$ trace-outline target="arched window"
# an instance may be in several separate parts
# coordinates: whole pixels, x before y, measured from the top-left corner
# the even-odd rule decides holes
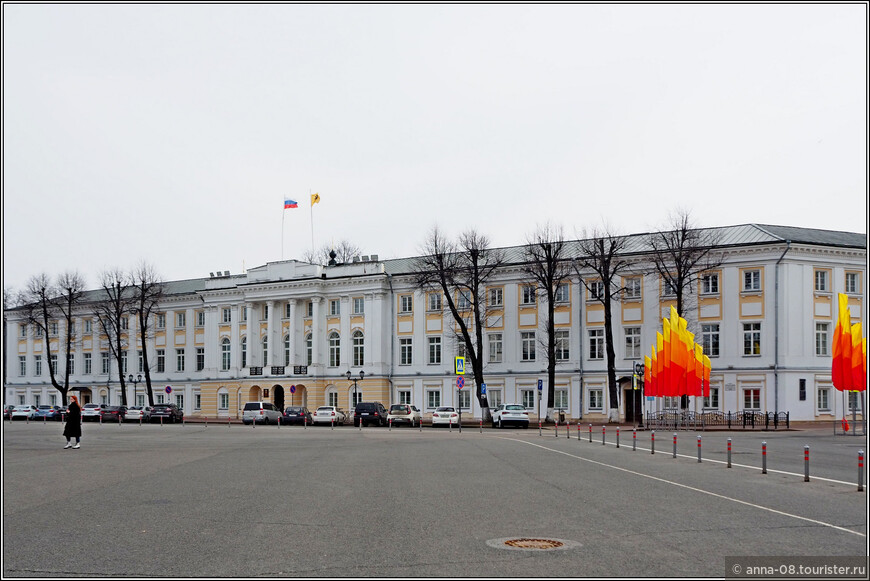
[[[355,330],[352,337],[353,343],[353,366],[358,367],[362,366],[364,363],[364,335],[362,331]]]
[[[247,344],[246,337],[242,337],[241,342],[241,367],[243,368],[247,367]]]
[[[338,367],[340,364],[340,337],[338,333],[333,331],[333,332],[329,334],[328,340],[329,358],[329,366],[334,367]]]
[[[221,367],[223,371],[229,371],[231,364],[231,344],[229,338],[223,338],[221,342],[221,351],[222,363]]]
[[[286,335],[284,338],[284,366],[289,367],[291,363],[290,337],[291,336]]]

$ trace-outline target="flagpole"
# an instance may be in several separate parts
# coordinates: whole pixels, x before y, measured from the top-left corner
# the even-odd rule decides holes
[[[287,210],[282,208],[282,214],[281,237],[281,259],[283,262],[284,258],[284,216]]]
[[[313,204],[311,201],[311,194],[309,188],[309,198],[311,226],[311,233],[312,255],[313,257],[315,252],[314,237],[313,214]]]

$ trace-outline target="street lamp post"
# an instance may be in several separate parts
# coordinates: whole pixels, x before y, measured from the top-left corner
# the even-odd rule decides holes
[[[133,405],[137,405],[136,402],[136,387],[138,383],[142,381],[142,374],[137,374],[136,378],[130,373],[128,377],[128,382],[133,383],[134,387],[134,392]]]
[[[357,393],[357,383],[358,381],[356,377],[352,377],[351,371],[349,369],[345,374],[348,381],[352,380],[354,383],[354,400],[353,402],[355,412],[355,407],[358,402]],[[359,375],[359,382],[364,378],[365,374],[364,370],[360,370]]]

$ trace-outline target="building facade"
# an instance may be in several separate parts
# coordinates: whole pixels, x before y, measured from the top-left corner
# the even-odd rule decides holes
[[[334,405],[352,411],[355,402],[412,403],[428,416],[441,405],[458,407],[471,418],[482,416],[470,374],[463,390],[457,390],[453,358],[464,350],[440,290],[415,288],[412,259],[371,260],[328,266],[282,261],[250,269],[246,274],[168,282],[145,345],[139,342],[135,316],[128,317],[124,376],[144,374],[142,351],[147,350],[155,402],[177,402],[187,417],[238,418],[246,401],[268,400],[280,407]],[[712,363],[709,398],[690,398],[689,410],[789,412],[792,420],[829,420],[842,417],[844,410],[863,409],[862,396],[837,392],[831,384],[831,355],[838,292],[848,294],[853,322],[866,325],[866,235],[751,224],[715,229],[723,262],[698,279],[681,314]],[[522,248],[505,249],[508,262],[487,284],[487,325],[483,332],[486,387],[490,408],[502,403],[522,403],[534,418],[551,404],[573,420],[602,420],[611,413],[607,382],[603,305],[589,294],[596,290],[593,273],[575,272],[557,291],[554,320],[557,340],[554,402],[547,401],[545,302],[522,268]],[[640,412],[679,406],[679,402],[661,398],[649,402],[632,389],[633,368],[649,354],[662,320],[675,301],[652,268],[644,235],[633,235],[625,253],[635,266],[621,278],[621,295],[612,302],[620,417],[630,421]],[[63,324],[50,325],[48,340],[24,320],[22,308],[6,311],[7,404],[61,404],[59,393],[51,386],[47,364],[63,372]],[[70,388],[85,402],[121,404],[117,365],[90,306],[102,291],[89,291],[75,322]],[[143,381],[125,384],[128,405],[147,405]],[[538,401],[538,381],[544,382],[543,401]]]

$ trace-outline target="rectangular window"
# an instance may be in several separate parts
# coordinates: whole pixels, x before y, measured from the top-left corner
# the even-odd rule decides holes
[[[58,372],[58,358],[56,354],[50,356],[50,368],[52,373],[57,374]]]
[[[846,272],[845,275],[845,292],[849,294],[860,294],[860,274],[853,272]]]
[[[156,352],[157,365],[156,370],[159,374],[165,372],[165,349],[157,349]]]
[[[535,395],[536,389],[520,389],[521,399],[523,407],[530,409],[535,409]]]
[[[176,350],[176,372],[183,372],[185,369],[185,350],[182,348]]]
[[[229,393],[220,393],[218,398],[219,400],[219,410],[229,410]]]
[[[555,359],[558,361],[567,361],[570,357],[570,331],[566,329],[559,330],[556,330],[554,335],[555,343]]]
[[[756,410],[760,409],[760,389],[755,388],[751,389],[743,389],[744,399],[744,409],[751,410]]]
[[[196,327],[200,327],[200,328],[205,326],[205,312],[203,311],[197,311],[196,314]]]
[[[639,359],[641,356],[641,327],[627,327],[625,330],[625,359]]]
[[[334,391],[327,393],[327,405],[329,406],[338,407],[339,403],[338,402],[338,393]]]
[[[828,356],[828,323],[816,323],[815,340],[815,351],[817,356]]]
[[[818,411],[831,412],[831,407],[830,388],[819,388],[817,392],[817,399]]]
[[[183,394],[176,394],[175,398],[175,402],[177,406],[180,410],[184,410],[184,398]]]
[[[127,362],[127,353],[128,352],[124,351],[121,354],[121,373],[126,374],[128,369]]]
[[[503,403],[502,390],[500,389],[488,389],[486,394],[488,403],[490,408],[494,409]]]
[[[122,330],[128,330],[129,328],[129,318],[127,317],[122,317],[119,319],[121,331]]]
[[[760,345],[761,343],[761,323],[743,323],[743,356],[756,356],[761,355]]]
[[[329,304],[330,306],[330,316],[340,316],[340,300],[330,300]]]
[[[815,292],[828,292],[828,271],[822,270],[815,270],[814,272]]]
[[[19,327],[19,337],[22,338],[26,338],[27,334],[27,325],[25,324],[20,324]]]
[[[400,313],[411,313],[413,309],[413,295],[400,295]]]
[[[427,398],[427,409],[434,409],[441,406],[441,392],[438,390],[427,390],[426,394]]]
[[[604,329],[591,329],[588,331],[589,337],[589,360],[599,360],[604,358]]]
[[[194,409],[197,410],[201,410],[201,393],[197,392],[196,392],[192,395],[194,395]]]
[[[267,304],[263,304],[262,309],[262,320],[268,320],[269,316],[269,305]]]
[[[410,405],[412,403],[411,398],[411,390],[399,390],[398,393],[399,402],[397,403]]]
[[[67,369],[70,375],[75,375],[75,356],[73,353],[69,353],[67,359]]]
[[[521,361],[535,361],[536,355],[536,341],[535,332],[521,332],[521,342],[522,352]]]
[[[440,312],[442,308],[441,297],[441,293],[434,292],[427,295],[427,311],[432,312]]]
[[[27,373],[26,356],[19,356],[19,376],[24,377]]]
[[[305,315],[309,318],[313,317],[313,301],[309,301],[307,304],[307,311],[306,309],[307,315]]]
[[[589,403],[588,404],[590,411],[598,411],[603,410],[603,389],[597,388],[591,388],[587,391],[589,396],[588,399]]]
[[[489,363],[502,363],[503,337],[502,333],[490,333],[488,336],[489,358]]]
[[[719,325],[718,323],[711,324],[701,324],[701,343],[704,354],[711,358],[719,356],[720,334]]]
[[[457,338],[456,349],[456,356],[463,357],[467,357],[467,346],[462,338]]]
[[[429,355],[429,364],[441,364],[441,337],[428,337]]]
[[[568,391],[565,389],[556,389],[554,393],[554,407],[560,409],[566,409],[569,407],[568,398]]]
[[[709,387],[709,396],[705,396],[703,400],[703,407],[706,409],[719,409],[719,387]]]
[[[184,328],[186,324],[186,312],[177,312],[175,315],[176,321],[175,328],[180,329]]]
[[[400,365],[411,365],[413,362],[413,342],[412,338],[399,338],[400,352]]]
[[[860,409],[858,397],[858,392],[853,391],[849,391],[847,399],[848,401],[848,411],[851,412],[856,411]]]
[[[361,315],[365,313],[364,303],[365,305],[364,297],[357,297],[353,299],[353,314],[357,315]]]
[[[470,389],[464,389],[459,391],[458,396],[459,407],[463,410],[470,410],[471,406],[471,393]]]
[[[110,370],[110,358],[108,352],[101,352],[101,374],[105,375],[109,374]]]
[[[470,291],[466,290],[460,290],[458,296],[457,310],[469,310],[471,307],[471,302]]]
[[[290,319],[291,317],[292,307],[290,302],[288,302],[284,304],[284,307],[285,311],[284,318],[286,319]]]
[[[35,368],[35,376],[41,376],[42,374],[42,356],[40,355],[36,355],[34,356]]]
[[[226,324],[228,324],[232,322],[232,316],[231,318],[232,309],[230,308],[222,308],[222,322]]]
[[[642,281],[640,277],[631,277],[626,279],[625,278],[624,298],[630,300],[636,300],[641,298],[642,294]]]
[[[156,328],[159,329],[165,329],[166,325],[166,321],[165,314],[159,312],[156,316]]]
[[[799,379],[799,401],[806,401],[807,392],[806,389],[806,379]]]
[[[205,363],[205,349],[199,346],[196,350],[196,371],[203,371]]]
[[[556,289],[554,296],[554,303],[568,303],[570,300],[570,289],[569,285],[565,284],[559,284]]]
[[[753,270],[746,270],[743,274],[743,292],[749,292],[760,291],[761,287],[760,270],[755,269]]]
[[[701,280],[701,293],[705,295],[715,295],[719,294],[719,277],[718,273],[711,273],[702,275]]]
[[[59,333],[59,326],[57,322],[51,322],[49,326],[49,335],[52,336],[57,336]]]
[[[588,284],[588,296],[589,300],[601,300],[604,294],[604,287],[603,282],[599,281],[593,281]]]
[[[84,322],[84,333],[87,334],[92,334],[93,328],[93,324],[91,319],[85,319]]]
[[[534,305],[536,302],[536,287],[533,285],[523,285],[521,289],[521,305]]]
[[[675,297],[677,294],[677,290],[675,285],[675,281],[670,278],[663,278],[662,283],[662,296],[667,297]]]
[[[499,307],[503,306],[503,288],[499,287],[489,289],[488,293],[489,307]]]

